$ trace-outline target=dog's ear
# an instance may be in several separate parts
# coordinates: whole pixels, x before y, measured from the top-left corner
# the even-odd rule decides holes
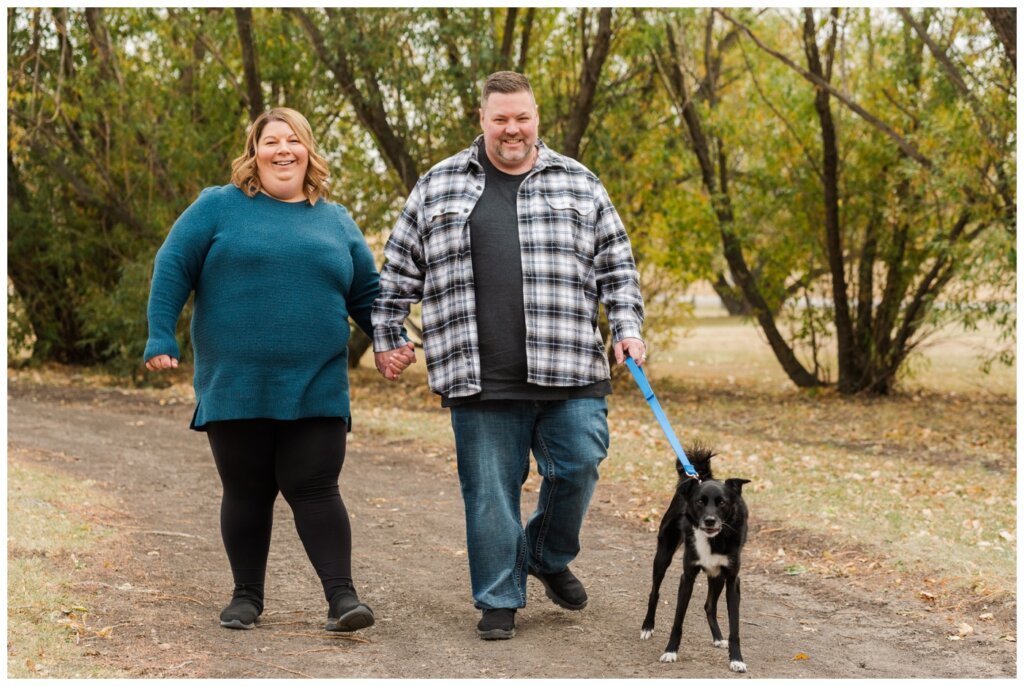
[[[724,481],[727,488],[736,492],[737,493],[742,493],[742,486],[745,484],[750,483],[750,480],[742,479],[731,478]]]

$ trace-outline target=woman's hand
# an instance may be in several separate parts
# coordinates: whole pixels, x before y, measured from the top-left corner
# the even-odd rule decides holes
[[[168,355],[165,354],[156,356],[146,361],[145,366],[151,371],[156,371],[165,369],[178,368],[178,360]]]

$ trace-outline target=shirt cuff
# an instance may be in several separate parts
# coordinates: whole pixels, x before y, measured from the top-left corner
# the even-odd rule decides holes
[[[613,338],[615,342],[620,342],[626,338],[633,338],[643,340],[640,326],[638,324],[619,322],[612,325],[613,333]]]
[[[401,327],[376,327],[374,330],[373,343],[374,341],[374,352],[384,352],[404,346],[407,340]]]

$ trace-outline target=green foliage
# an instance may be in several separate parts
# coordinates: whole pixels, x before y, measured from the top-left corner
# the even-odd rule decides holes
[[[145,305],[152,258],[174,220],[205,186],[227,183],[231,159],[238,155],[250,111],[235,13],[221,9],[110,9],[18,8],[8,10],[8,267],[18,306],[9,311],[9,351],[31,350],[35,360],[114,364],[124,370],[137,368],[145,335]],[[683,312],[681,295],[691,283],[729,273],[722,251],[723,229],[737,236],[767,307],[779,315],[802,361],[826,378],[836,367],[824,359],[834,342],[821,170],[822,137],[811,85],[709,9],[615,9],[610,50],[601,70],[578,157],[603,179],[628,230],[641,270],[654,335]],[[1013,360],[1015,313],[1005,303],[1015,289],[1015,76],[982,12],[962,8],[917,10],[912,13],[969,79],[966,97],[915,31],[895,11],[843,9],[832,83],[895,130],[933,163],[927,168],[903,154],[890,138],[832,98],[840,160],[839,202],[849,298],[855,303],[866,246],[874,240],[873,296],[880,300],[887,285],[897,293],[887,336],[908,322],[907,306],[933,264],[952,264],[950,278],[926,298],[903,348],[885,353],[877,343],[861,352],[895,368],[930,332],[953,321],[967,328],[992,320],[1004,331],[1003,348],[989,352],[988,360]],[[263,102],[305,112],[331,165],[333,199],[346,205],[377,247],[405,201],[409,176],[399,173],[380,133],[390,132],[418,175],[475,138],[480,81],[489,72],[525,63],[540,105],[542,138],[557,150],[578,116],[581,76],[598,31],[597,9],[461,8],[254,10],[252,28]],[[657,66],[672,34],[718,174],[715,196],[706,189],[686,124]],[[770,45],[804,66],[802,10],[732,11]],[[832,28],[825,11],[815,12],[818,44],[823,46]],[[384,112],[375,122],[355,105],[354,93]],[[299,11],[322,36],[325,55],[319,54]],[[347,59],[353,82],[345,83],[335,68],[340,55]],[[949,236],[963,213],[970,215],[962,239]],[[718,212],[727,200],[732,220],[723,228]],[[704,80],[718,59],[714,83]]]

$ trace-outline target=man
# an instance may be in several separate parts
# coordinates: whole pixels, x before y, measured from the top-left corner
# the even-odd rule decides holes
[[[483,88],[479,119],[484,133],[469,148],[441,162],[424,175],[413,190],[387,244],[380,293],[373,310],[375,362],[386,378],[396,379],[413,359],[401,327],[412,303],[422,300],[423,343],[430,387],[450,409],[465,512],[471,583],[475,606],[484,612],[476,630],[482,639],[511,639],[516,609],[525,606],[527,573],[540,579],[549,598],[564,609],[579,610],[587,604],[587,593],[568,567],[579,552],[579,532],[608,447],[606,395],[611,392],[608,363],[597,324],[599,301],[604,303],[612,329],[615,357],[621,365],[627,354],[642,363],[646,355],[641,336],[643,305],[629,240],[600,180],[580,163],[551,151],[538,138],[539,115],[530,84],[523,75],[505,71],[489,75]],[[528,474],[531,448],[543,479],[537,508],[523,529],[520,512],[521,488]]]

